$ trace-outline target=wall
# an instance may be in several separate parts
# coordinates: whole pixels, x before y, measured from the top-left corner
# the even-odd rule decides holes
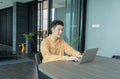
[[[56,19],[61,20],[64,22],[65,22],[65,7],[61,7],[59,8],[55,8],[54,12],[55,11],[54,15],[55,13],[54,17],[55,21]]]
[[[22,35],[23,33],[32,32],[36,30],[37,26],[37,22],[36,20],[37,13],[34,12],[37,12],[37,7],[35,10],[34,4],[35,6],[34,1],[30,1],[32,2],[25,3],[21,3],[17,2],[13,4],[13,7],[11,7],[3,9],[0,10],[0,43],[12,46],[13,44],[13,48],[15,51],[18,47],[18,45],[22,43],[23,42],[24,42],[23,36]],[[34,48],[36,49],[35,45]],[[34,18],[35,16],[36,18]]]
[[[27,5],[23,3],[21,3],[15,2],[13,8],[13,50],[15,51],[19,51],[19,45],[24,42],[23,35],[23,33],[27,33],[28,31],[28,20]]]
[[[86,32],[86,38],[85,43],[86,41],[85,48],[90,48],[97,47],[99,48],[98,55],[106,56],[107,57],[111,57],[113,55],[120,55],[120,8],[119,10],[120,4],[120,0],[88,0],[87,7],[87,15]]]
[[[12,25],[13,27],[12,20],[13,22],[12,18],[12,15],[13,11],[12,13],[13,9],[12,7],[8,7],[10,8],[1,9],[0,12],[0,43],[12,46]]]
[[[37,51],[37,23],[38,25],[37,21],[38,17],[37,19],[38,15],[37,17],[38,10],[37,12],[38,8],[36,7],[38,7],[37,2],[37,0],[29,2],[27,4],[28,18],[28,32],[33,32],[34,34],[34,35],[31,48],[32,48],[32,54],[33,52],[36,53]]]
[[[37,34],[36,36],[37,30],[37,8],[35,6],[36,2],[35,4],[34,1],[32,2],[24,3],[16,2],[14,3],[13,8],[13,50],[15,51],[19,51],[19,46],[20,44],[25,42],[25,39],[23,37],[23,33],[35,32],[34,33],[35,36],[34,37],[33,45],[32,45],[35,51],[37,48],[37,47],[35,39],[37,40],[36,37],[37,39]]]

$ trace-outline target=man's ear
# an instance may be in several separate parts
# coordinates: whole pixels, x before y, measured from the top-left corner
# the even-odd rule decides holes
[[[55,31],[54,30],[53,26],[51,29],[51,32]]]

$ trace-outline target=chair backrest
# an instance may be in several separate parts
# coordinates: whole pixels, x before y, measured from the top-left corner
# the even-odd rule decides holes
[[[42,63],[42,61],[43,57],[41,51],[39,54],[38,52],[38,56],[40,59],[40,63],[38,64]]]
[[[35,60],[37,71],[38,75],[38,79],[42,79],[40,77],[41,72],[40,74],[39,68],[39,64],[43,63],[42,62],[42,57],[43,59],[41,52],[37,53],[35,53],[34,56],[35,56]]]
[[[120,55],[113,55],[112,58],[119,59],[120,59]]]
[[[43,56],[42,55],[40,51],[39,53],[35,53],[34,57],[35,55],[35,61],[37,64],[38,65],[42,63]]]

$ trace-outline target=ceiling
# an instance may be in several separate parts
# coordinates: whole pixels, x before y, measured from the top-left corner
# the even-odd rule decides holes
[[[2,9],[13,6],[13,3],[16,2],[20,2],[24,3],[32,1],[35,1],[33,0],[0,0],[0,9]],[[63,7],[65,6],[65,0],[53,0],[53,5],[52,5],[54,8]],[[39,0],[37,1],[41,1],[43,0]],[[46,5],[47,5],[47,4],[46,3]]]
[[[65,7],[65,0],[53,0],[53,4],[52,7],[57,8],[61,7]]]
[[[21,2],[26,3],[24,2],[34,1],[32,0],[0,0],[0,9],[6,8],[12,6],[13,6],[13,2]]]

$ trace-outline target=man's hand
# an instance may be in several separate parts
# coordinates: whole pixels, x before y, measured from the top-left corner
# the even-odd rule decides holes
[[[78,55],[77,57],[78,59],[82,58],[82,55]]]
[[[73,61],[78,62],[80,60],[78,58],[74,56],[70,56],[68,59],[68,61]]]

